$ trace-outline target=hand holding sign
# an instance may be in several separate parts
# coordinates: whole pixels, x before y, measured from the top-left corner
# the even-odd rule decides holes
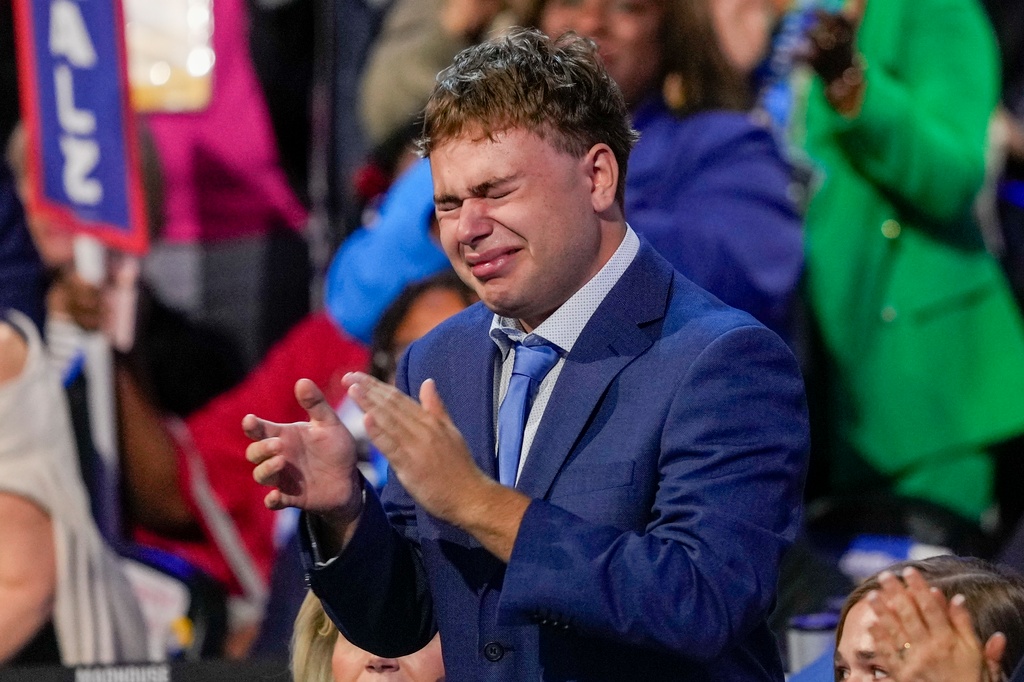
[[[18,62],[22,86],[22,106],[32,154],[28,164],[30,210],[70,225],[73,230],[93,234],[107,245],[141,254],[147,246],[147,232],[138,165],[134,118],[130,109],[124,55],[124,26],[119,2],[112,0],[81,2],[77,0],[16,0]]]

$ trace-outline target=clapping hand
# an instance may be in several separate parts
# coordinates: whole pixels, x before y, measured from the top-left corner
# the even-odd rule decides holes
[[[368,435],[387,458],[392,473],[418,505],[430,514],[465,530],[478,539],[485,548],[504,561],[509,560],[521,520],[529,503],[528,497],[493,480],[476,465],[462,436],[446,411],[433,380],[427,379],[420,387],[418,403],[394,387],[359,372],[346,375],[344,382],[351,396],[365,413],[364,421]]]
[[[815,12],[816,21],[810,27],[807,34],[808,42],[804,59],[822,78],[827,84],[840,77],[847,68],[853,65],[855,52],[854,47],[856,35],[866,6],[866,0],[851,0],[842,12],[832,13],[820,9]]]
[[[364,421],[368,435],[388,460],[392,472],[418,504],[434,516],[456,522],[470,492],[478,486],[495,483],[476,466],[461,435],[447,414],[432,380],[425,381],[421,388],[419,404],[393,386],[359,372],[346,375],[345,383],[349,388],[349,394],[365,413]]]
[[[295,385],[295,397],[308,414],[310,421],[284,424],[267,421],[250,414],[243,419],[242,425],[246,435],[254,441],[246,448],[246,457],[255,466],[253,474],[256,481],[272,488],[265,498],[265,505],[271,509],[295,507],[314,513],[333,525],[344,536],[358,518],[362,508],[362,484],[357,468],[357,454],[354,440],[316,385],[308,379],[301,379]]]
[[[808,63],[824,82],[826,95],[835,108],[842,113],[848,113],[858,106],[864,79],[863,68],[859,61],[856,46],[856,35],[863,17],[867,0],[849,0],[842,12],[830,13],[820,9],[815,12],[815,20],[807,32],[807,43],[802,59]]]

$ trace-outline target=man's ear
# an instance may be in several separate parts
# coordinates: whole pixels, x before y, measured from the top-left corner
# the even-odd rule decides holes
[[[1005,679],[1002,671],[1001,662],[1006,650],[1007,640],[1005,635],[1001,632],[997,632],[990,637],[983,647],[983,656],[985,665],[989,674],[988,679],[995,681]]]
[[[610,147],[604,143],[597,143],[589,150],[584,160],[585,168],[591,184],[591,199],[595,212],[602,213],[610,208],[616,201],[616,193],[619,177],[620,169],[614,154]]]

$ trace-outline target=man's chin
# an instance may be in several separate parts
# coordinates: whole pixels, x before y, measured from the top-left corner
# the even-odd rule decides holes
[[[502,317],[515,318],[519,318],[515,311],[517,309],[499,303],[495,303],[485,299],[481,299],[485,306],[494,313]]]
[[[484,286],[478,289],[478,295],[486,307],[497,315],[510,318],[517,319],[523,314],[523,307],[503,296],[497,296],[492,293],[487,291]]]

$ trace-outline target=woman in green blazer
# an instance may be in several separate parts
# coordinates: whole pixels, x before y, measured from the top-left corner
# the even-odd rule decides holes
[[[850,492],[881,485],[908,496],[927,498],[976,520],[992,501],[993,472],[992,445],[1024,432],[1024,325],[997,263],[986,250],[971,208],[984,179],[988,125],[998,97],[997,53],[990,27],[975,0],[880,0],[847,8],[843,15],[824,15],[811,33],[813,78],[806,96],[806,128],[797,135],[818,174],[807,213],[807,290],[828,358],[832,434],[836,437],[831,465],[835,487]]]

